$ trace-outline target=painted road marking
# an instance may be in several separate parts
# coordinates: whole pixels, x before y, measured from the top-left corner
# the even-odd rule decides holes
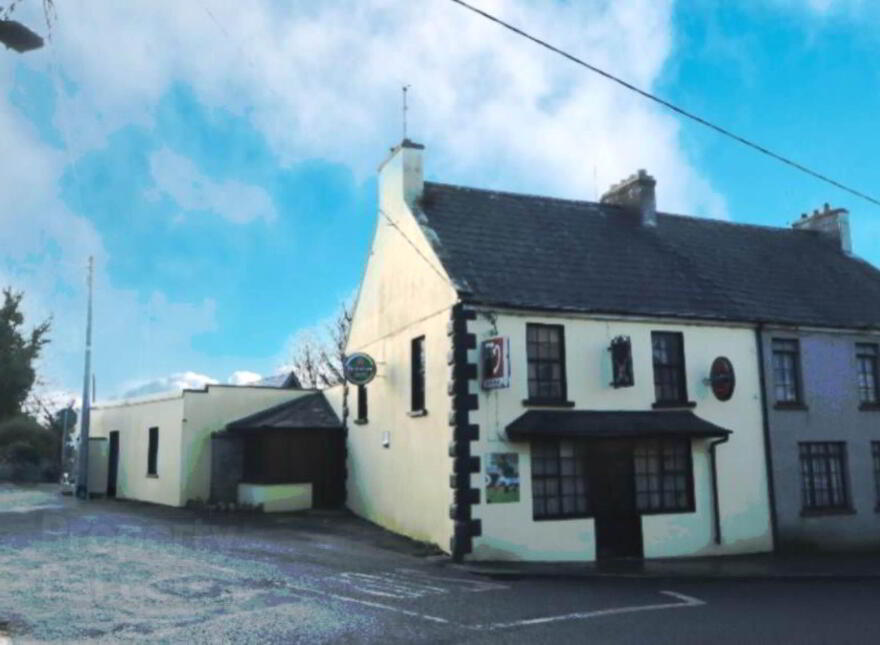
[[[628,606],[583,612],[579,612],[561,615],[515,621],[504,623],[493,623],[482,625],[475,625],[470,627],[477,629],[494,630],[551,623],[572,620],[581,620],[611,615],[615,615],[639,612],[671,609],[690,608],[707,605],[705,601],[676,592],[667,590],[658,592],[677,599],[681,602],[644,605]]]
[[[510,589],[508,585],[464,578],[432,576],[417,570],[409,569],[399,569],[391,573],[371,574],[356,572],[344,572],[331,577],[327,580],[341,582],[357,591],[368,595],[392,599],[415,599],[430,595],[457,592],[475,593]]]
[[[370,595],[396,600],[404,600],[420,598],[428,595],[449,593],[454,591],[475,592],[510,589],[509,585],[464,578],[450,578],[442,576],[433,576],[414,569],[399,569],[392,573],[380,574],[369,574],[354,572],[346,572],[324,580],[345,582],[354,590]],[[505,622],[478,624],[457,623],[448,619],[400,607],[393,604],[362,599],[312,588],[300,588],[301,591],[309,592],[328,598],[397,613],[437,623],[447,624],[471,630],[490,631],[576,620],[584,620],[609,616],[641,612],[701,607],[708,603],[700,599],[670,590],[665,590],[658,592],[677,601],[639,605],[632,605]]]

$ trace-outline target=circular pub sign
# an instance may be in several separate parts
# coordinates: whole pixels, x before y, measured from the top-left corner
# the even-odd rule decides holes
[[[735,373],[732,363],[725,357],[718,357],[713,362],[710,371],[710,376],[709,378],[712,390],[717,399],[721,401],[727,401],[732,397],[735,386]]]
[[[365,385],[372,381],[376,374],[376,363],[372,357],[364,353],[354,353],[346,357],[343,364],[345,380],[355,385]]]

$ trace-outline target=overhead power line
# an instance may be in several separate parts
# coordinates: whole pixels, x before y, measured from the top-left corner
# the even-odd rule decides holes
[[[795,169],[876,205],[880,206],[880,200],[854,188],[848,186],[808,167],[730,131],[651,93],[644,90],[571,54],[504,21],[495,16],[473,6],[462,0],[450,0],[465,8],[571,61],[677,113]]]
[[[418,255],[443,281],[449,283],[452,288],[458,290],[455,286],[419,249],[416,245],[387,213],[380,207],[379,212],[387,221],[404,239],[413,249]]]

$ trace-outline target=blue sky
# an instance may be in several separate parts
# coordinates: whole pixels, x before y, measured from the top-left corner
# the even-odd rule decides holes
[[[425,144],[428,179],[591,200],[611,183],[643,166],[657,177],[660,209],[782,227],[826,201],[850,209],[855,253],[880,265],[880,208],[816,181],[670,114],[442,0],[336,0],[298,9],[267,0],[242,7],[220,0],[200,0],[184,5],[144,0],[116,6],[82,0],[60,6],[51,47],[22,56],[0,51],[0,190],[9,197],[3,213],[0,282],[26,291],[28,313],[35,318],[53,315],[56,329],[42,365],[46,392],[77,392],[82,360],[85,257],[96,255],[95,369],[100,397],[213,378],[222,382],[283,369],[298,334],[324,321],[357,287],[375,223],[376,166],[400,137],[399,87],[412,84],[410,133]],[[876,115],[880,113],[880,13],[858,0],[774,0],[740,3],[658,1],[551,3],[522,0],[475,0],[475,4],[512,20],[596,64],[846,183],[877,194]],[[19,18],[45,30],[36,0],[15,10]]]

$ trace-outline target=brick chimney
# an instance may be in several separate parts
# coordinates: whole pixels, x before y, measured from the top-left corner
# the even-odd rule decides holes
[[[630,209],[639,214],[641,226],[653,227],[657,224],[655,187],[657,182],[652,176],[648,175],[644,169],[640,169],[637,173],[622,181],[610,187],[608,191],[601,197],[601,203],[615,205]]]
[[[830,208],[828,203],[825,203],[822,211],[816,210],[810,215],[802,214],[801,218],[793,223],[793,228],[797,230],[805,230],[816,231],[825,236],[836,241],[844,253],[848,255],[852,255],[852,245],[849,222],[848,211],[842,208]]]
[[[392,148],[389,158],[385,160],[379,168],[379,179],[380,201],[387,208],[392,207],[392,202],[401,199],[411,208],[421,198],[424,186],[422,160],[424,145],[413,142],[405,138],[400,144]]]

